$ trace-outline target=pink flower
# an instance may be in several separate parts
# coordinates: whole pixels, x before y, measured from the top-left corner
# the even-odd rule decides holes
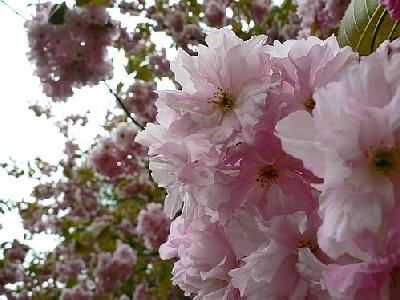
[[[78,286],[71,288],[67,288],[63,289],[60,298],[62,300],[89,300],[93,299],[93,293],[89,291],[85,291],[82,287]]]
[[[211,26],[212,27],[217,27],[219,28],[223,26],[225,17],[225,7],[222,1],[210,0],[209,0],[205,2],[205,18],[207,25]]]
[[[168,238],[166,242],[160,246],[159,253],[160,251],[160,257],[165,260],[170,259],[174,257],[178,257],[178,249],[180,246],[185,244],[185,235],[188,229],[188,225],[182,216],[178,216],[170,225],[170,232]]]
[[[134,143],[135,138],[137,133],[137,130],[131,125],[127,123],[119,123],[116,128],[112,131],[111,135],[116,145],[120,150],[124,151],[135,150],[140,147],[140,146]]]
[[[165,132],[159,131],[163,128],[158,125],[147,125],[148,131],[139,133],[137,141],[149,147],[149,155],[159,153],[158,155],[151,158],[149,166],[154,179],[159,185],[167,189],[168,194],[165,200],[164,208],[168,217],[171,218],[185,205],[185,209],[193,202],[198,206],[197,199],[192,198],[197,191],[205,188],[214,181],[213,171],[213,167],[216,163],[217,158],[212,144],[209,142],[204,134],[197,134],[187,135],[187,130],[191,120],[186,118],[182,118],[172,124],[170,130]],[[182,133],[180,128],[177,126],[182,126]]]
[[[399,114],[400,102],[398,90],[399,80],[394,66],[400,62],[400,54],[393,54],[391,58],[385,58],[379,53],[363,59],[360,64],[352,68],[341,81],[330,84],[315,93],[316,107],[312,115],[304,111],[294,112],[278,123],[276,128],[284,149],[288,153],[302,160],[306,168],[310,169],[314,174],[324,179],[324,183],[317,187],[321,192],[319,213],[323,221],[319,233],[320,246],[333,258],[348,253],[363,260],[366,255],[377,255],[374,245],[379,240],[379,236],[387,236],[388,226],[397,210],[394,209],[398,201],[399,166],[400,159],[398,146],[400,142],[399,128],[400,124]]]
[[[246,208],[243,207],[236,210],[234,215],[230,219],[225,226],[226,233],[236,257],[239,259],[246,257],[259,248],[261,244],[265,243],[266,237],[264,232],[265,224],[263,219],[258,209],[247,204]]]
[[[183,51],[179,52],[178,57],[170,66],[175,75],[175,79],[182,85],[182,91],[167,92],[159,93],[160,97],[158,102],[164,102],[163,106],[166,106],[176,112],[181,118],[188,112],[194,122],[198,123],[199,130],[205,131],[213,141],[222,142],[229,138],[234,130],[255,125],[261,116],[261,110],[266,98],[266,92],[269,86],[267,75],[270,70],[269,65],[266,61],[266,56],[262,51],[264,36],[259,36],[245,42],[236,37],[232,31],[225,29],[221,29],[212,32],[206,37],[207,47],[199,45],[198,56],[190,56]],[[160,109],[157,119],[161,124],[163,119],[169,117]]]
[[[280,299],[284,298],[297,299],[306,299],[310,294],[308,282],[302,279],[296,268],[296,264],[298,259],[298,250],[304,248],[308,248],[314,253],[319,256],[324,256],[320,250],[316,238],[316,230],[319,222],[317,218],[313,217],[308,218],[303,212],[296,212],[295,214],[274,217],[269,221],[264,224],[263,232],[265,236],[265,240],[256,250],[252,252],[246,257],[242,259],[243,263],[236,269],[230,271],[229,274],[232,278],[232,282],[233,286],[239,289],[241,296],[249,300],[264,299]]]
[[[229,183],[226,200],[219,208],[220,216],[226,216],[231,210],[240,205],[255,205],[264,211],[264,216],[270,217],[276,215],[293,213],[299,210],[309,212],[314,211],[316,204],[315,193],[309,184],[316,180],[309,172],[304,169],[300,160],[295,159],[283,152],[280,141],[273,134],[266,131],[260,131],[256,134],[253,145],[242,144],[233,152],[232,157],[228,157],[225,163],[229,162],[232,168],[239,169],[239,174],[233,181]],[[210,202],[215,201],[211,197]]]
[[[137,220],[137,231],[144,239],[146,248],[151,250],[156,249],[162,244],[166,241],[169,232],[168,230],[170,222],[164,212],[161,204],[157,203],[148,203],[146,209],[147,210],[141,210],[138,215]]]
[[[140,155],[143,154],[143,147],[139,144],[134,142],[136,135],[136,129],[127,123],[120,123],[111,133],[111,137],[102,138],[99,143],[93,151],[91,155],[91,162],[97,172],[104,176],[111,178],[117,177],[123,174],[128,175],[132,175],[138,172],[141,166]]]
[[[301,26],[303,30],[303,35],[310,35],[312,30],[318,30],[318,32],[323,32],[327,30],[332,29],[339,27],[339,23],[343,16],[346,9],[349,4],[350,0],[297,0],[295,1],[298,7],[297,12],[300,16],[302,18],[302,22]]]
[[[167,243],[160,248],[160,253],[162,258],[169,258],[176,255],[179,259],[177,263],[175,263],[173,271],[173,283],[185,291],[186,296],[196,292],[199,298],[214,294],[223,295],[230,289],[228,271],[237,266],[237,260],[230,246],[222,227],[216,223],[211,223],[207,217],[193,221],[188,227],[182,227],[183,218],[177,218],[171,225],[171,232],[169,237]]]
[[[98,261],[95,272],[96,280],[97,285],[100,292],[104,293],[108,293],[112,292],[119,287],[122,283],[133,271],[134,265],[136,264],[137,256],[136,254],[130,246],[119,242],[117,248],[113,254],[106,252],[98,254]]]
[[[181,207],[192,215],[204,215],[204,210],[214,209],[215,203],[210,204],[204,196],[209,185],[223,181],[225,174],[214,176],[216,165],[223,155],[225,144],[231,144],[236,140],[252,140],[254,133],[254,128],[262,115],[262,108],[265,102],[266,92],[270,85],[269,74],[270,70],[266,55],[262,51],[264,37],[260,36],[245,42],[236,37],[232,31],[224,29],[211,32],[206,39],[208,47],[199,46],[199,56],[191,56],[181,51],[171,68],[175,73],[176,79],[182,86],[182,91],[171,91],[159,92],[160,97],[156,103],[158,110],[157,120],[159,125],[148,124],[145,130],[139,133],[136,140],[149,148],[150,166],[155,181],[161,186],[166,188],[168,193],[164,207],[168,217],[173,217]],[[208,211],[209,215],[216,213]]]
[[[133,299],[138,300],[146,300],[147,298],[148,283],[146,282],[142,282],[136,286],[134,294]]]
[[[116,268],[127,269],[129,274],[129,269],[133,268],[133,267],[136,263],[137,259],[137,255],[134,251],[129,245],[121,243],[118,243],[117,248],[113,255],[113,262],[115,266],[116,264]]]
[[[252,15],[255,21],[259,22],[257,23],[262,23],[264,19],[268,14],[268,9],[269,9],[271,5],[271,1],[269,0],[255,0],[257,1],[253,1],[251,8],[252,8]]]
[[[281,74],[282,82],[278,89],[273,92],[277,94],[278,101],[282,102],[282,116],[297,110],[305,110],[311,113],[315,106],[315,100],[312,96],[316,90],[331,82],[339,80],[352,64],[357,63],[357,55],[348,47],[340,48],[335,37],[333,36],[323,41],[315,37],[308,37],[307,39],[295,40],[289,40],[283,43],[275,41],[273,46],[266,46],[266,52],[271,55],[271,63],[275,71]]]
[[[400,2],[396,0],[379,0],[380,4],[386,6],[387,11],[388,11],[391,18],[398,21],[399,19],[400,21]]]
[[[156,117],[157,111],[154,103],[155,103],[157,96],[154,91],[156,88],[155,82],[145,82],[137,81],[130,86],[126,92],[125,97],[123,100],[125,106],[130,113],[134,113],[136,117],[140,123],[144,124],[148,122],[154,122]]]
[[[39,77],[46,95],[56,100],[64,100],[73,94],[72,88],[79,88],[85,85],[93,85],[112,76],[112,62],[107,57],[107,47],[113,44],[117,30],[117,24],[112,20],[103,6],[97,5],[87,5],[78,8],[68,9],[65,13],[64,23],[55,25],[49,22],[49,15],[53,6],[47,3],[36,5],[37,12],[32,20],[26,21],[25,25],[28,29],[28,36],[30,49],[29,58],[36,66],[35,74]]]
[[[307,249],[300,249],[298,268],[303,277],[312,282],[314,292],[321,298],[347,299],[351,300],[374,299],[397,299],[400,294],[399,284],[398,280],[400,267],[399,255],[396,253],[388,254],[382,257],[376,257],[362,262],[348,260],[346,264],[339,264],[335,263],[325,264],[320,261]],[[398,244],[395,250],[398,251]]]

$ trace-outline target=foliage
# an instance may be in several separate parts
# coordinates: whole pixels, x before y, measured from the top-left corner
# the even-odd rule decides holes
[[[398,21],[392,20],[384,6],[379,4],[377,0],[353,0],[350,5],[342,21],[338,38],[339,42],[341,46],[349,46],[362,55],[368,55],[378,48],[381,43],[386,40],[393,40],[400,36],[400,28],[398,25]]]

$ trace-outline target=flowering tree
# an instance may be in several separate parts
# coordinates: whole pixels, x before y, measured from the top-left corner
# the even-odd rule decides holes
[[[61,241],[52,253],[36,253],[16,240],[2,245],[1,292],[11,299],[182,299],[186,297],[201,299],[397,299],[400,295],[398,279],[400,263],[398,222],[399,218],[400,127],[399,68],[400,5],[399,1],[353,0],[286,1],[279,7],[268,1],[206,1],[201,5],[196,1],[180,1],[172,5],[167,2],[80,0],[73,5],[45,3],[37,5],[34,17],[26,22],[30,48],[29,59],[34,63],[45,94],[55,101],[67,101],[75,89],[104,82],[125,114],[111,111],[105,120],[106,135],[93,142],[91,149],[82,149],[68,136],[71,126],[86,126],[86,116],[72,115],[56,123],[65,138],[65,155],[56,167],[39,158],[26,168],[28,175],[38,181],[33,193],[35,200],[1,205],[19,210],[28,238],[39,232],[55,233]],[[108,47],[122,49],[126,56],[126,71],[133,78],[131,84],[112,87],[106,82],[113,76]],[[169,62],[166,55],[167,49],[157,50],[157,41],[151,38],[160,31],[172,38],[171,48],[179,48],[176,60]],[[117,12],[139,21],[133,30],[126,29],[113,15]],[[3,167],[13,176],[23,176],[24,167],[4,163]],[[177,89],[155,91],[161,79],[173,80]],[[51,117],[51,111],[35,104],[32,109],[36,114]]]

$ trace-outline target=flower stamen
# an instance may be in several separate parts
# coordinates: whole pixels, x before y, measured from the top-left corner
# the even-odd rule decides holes
[[[392,172],[397,170],[399,166],[399,156],[398,158],[399,152],[394,149],[387,148],[385,147],[381,147],[383,148],[378,148],[374,150],[369,160],[370,166],[372,170],[378,173],[384,174],[387,175]]]
[[[218,107],[223,111],[221,112],[226,113],[230,111],[234,106],[236,100],[234,96],[231,93],[220,88],[217,88],[217,89],[214,93],[209,99],[208,97],[208,103],[212,104],[214,106]]]
[[[297,249],[305,248],[309,248],[312,253],[317,256],[317,255],[321,250],[319,247],[317,242],[313,240],[309,239],[307,240],[300,240],[297,246]]]
[[[307,99],[303,101],[303,106],[305,110],[311,114],[313,111],[316,105],[316,103],[312,96]]]
[[[260,183],[262,187],[265,187],[266,185],[276,183],[279,177],[279,172],[277,168],[272,164],[267,164],[263,166],[257,171],[258,178],[255,180]]]

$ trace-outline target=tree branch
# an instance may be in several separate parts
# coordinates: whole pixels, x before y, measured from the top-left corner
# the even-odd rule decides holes
[[[15,14],[21,17],[26,20],[28,19],[20,13],[15,9],[3,0],[0,0],[0,2],[4,4],[7,7]]]
[[[119,95],[111,89],[111,87],[104,81],[105,84],[109,91],[116,99],[119,104],[126,114],[129,119],[137,126],[141,129],[143,130],[146,128],[141,124],[135,119],[131,116],[131,114],[126,107],[123,102]],[[3,0],[0,0],[1,1]]]

